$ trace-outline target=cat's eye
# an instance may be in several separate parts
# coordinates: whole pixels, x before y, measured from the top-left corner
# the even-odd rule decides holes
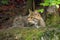
[[[38,16],[39,16],[39,15],[38,14]]]
[[[32,20],[32,17],[31,18]]]

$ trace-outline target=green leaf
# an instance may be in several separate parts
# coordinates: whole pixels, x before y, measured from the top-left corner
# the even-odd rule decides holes
[[[45,0],[44,3],[40,3],[40,5],[47,6],[59,5],[60,4],[60,0]]]
[[[44,9],[40,9],[36,11],[43,13],[44,11]]]
[[[39,5],[48,6],[49,6],[49,3],[42,3]]]
[[[58,1],[57,4],[60,4],[60,1]]]

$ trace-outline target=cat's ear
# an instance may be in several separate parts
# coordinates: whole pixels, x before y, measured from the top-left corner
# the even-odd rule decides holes
[[[29,11],[29,16],[33,14],[33,12],[30,8]]]
[[[29,8],[29,14],[33,13],[32,12],[31,8],[30,10]]]

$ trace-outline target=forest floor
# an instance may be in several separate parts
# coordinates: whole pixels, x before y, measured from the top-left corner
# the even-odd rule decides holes
[[[49,27],[41,28],[43,27],[39,28],[27,27],[28,28],[24,27],[26,28],[13,27],[12,28],[4,29],[0,30],[0,40],[42,40],[41,36],[42,37],[45,36],[43,35],[47,33],[52,36],[51,33],[54,33],[52,34],[57,33],[55,34],[59,33],[59,39],[60,37],[60,26],[59,28],[57,27]]]

